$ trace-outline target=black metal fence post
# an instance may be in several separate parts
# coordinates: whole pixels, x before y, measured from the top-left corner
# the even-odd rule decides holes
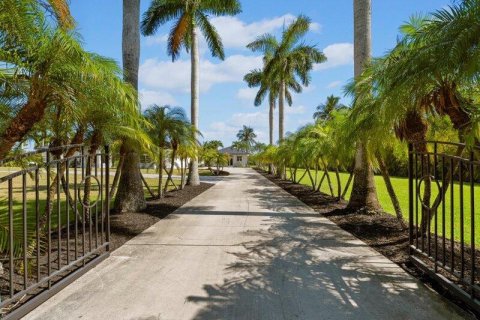
[[[82,144],[39,149],[13,158],[0,160],[1,165],[12,161],[22,160],[28,156],[39,156],[40,160],[26,168],[0,177],[0,187],[7,191],[6,200],[1,211],[8,226],[5,231],[6,245],[0,249],[0,254],[5,258],[1,265],[4,269],[5,286],[0,294],[0,319],[19,319],[107,257],[110,251],[109,188],[109,173],[110,151],[107,145],[100,156],[106,161],[100,167],[100,176],[104,176],[106,181],[104,185],[97,179],[98,169],[95,165],[95,177],[90,177],[100,185],[98,200],[103,200],[103,187],[105,187],[106,203],[102,212],[106,218],[106,237],[97,242],[98,230],[95,224],[95,235],[90,222],[89,230],[85,230],[85,213],[81,217],[83,233],[78,232],[78,218],[85,210],[85,202],[78,198],[83,183],[77,183],[77,167],[81,166],[81,180],[85,179],[85,164],[87,155]],[[90,250],[78,250],[77,242],[82,241],[82,247],[85,248],[85,236],[94,237],[96,241],[92,242]],[[74,168],[73,183],[69,171],[72,164]],[[72,182],[74,192],[72,199],[69,190]],[[69,228],[74,228],[73,240]],[[68,152],[72,147],[76,150],[73,154]],[[74,241],[74,248],[70,248],[70,241]],[[47,175],[41,180],[44,169]],[[70,214],[74,215],[74,219],[70,219]],[[51,175],[56,171],[56,177]],[[99,223],[96,217],[94,223]]]
[[[105,191],[106,203],[105,207],[106,213],[105,211],[106,217],[106,240],[107,244],[106,249],[108,252],[110,249],[110,195],[110,189],[109,185],[110,177],[110,149],[108,145],[106,145],[105,148]]]
[[[409,230],[409,253],[411,262],[448,290],[450,294],[461,300],[480,313],[480,283],[477,247],[476,222],[480,213],[475,210],[476,196],[480,187],[477,183],[479,174],[480,159],[474,157],[480,150],[480,145],[469,146],[461,143],[434,141],[426,141],[429,148],[425,151],[418,151],[410,143],[408,147],[408,166]],[[438,189],[438,194],[433,201],[428,197],[422,197],[421,182],[428,178]],[[429,219],[426,221],[419,221],[415,214],[415,222],[413,218],[414,207],[420,202],[423,210],[428,210],[432,215],[422,215],[422,219]],[[419,157],[421,160],[420,167],[421,175],[419,178],[416,168]],[[468,150],[467,147],[471,148],[467,155],[462,155],[464,150]],[[430,159],[434,159],[433,168],[430,167]],[[440,222],[438,216],[439,210],[442,214]],[[419,236],[419,226],[423,226]],[[443,248],[438,250],[439,242]],[[434,224],[432,230],[431,225],[432,219]],[[430,242],[433,235],[434,243]],[[442,226],[438,227],[441,220]],[[453,152],[454,147],[457,151]]]

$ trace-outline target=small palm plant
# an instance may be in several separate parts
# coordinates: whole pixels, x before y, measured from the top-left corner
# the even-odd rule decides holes
[[[158,196],[161,198],[164,192],[163,185],[163,176],[165,153],[165,149],[169,146],[177,150],[178,150],[179,139],[183,139],[186,133],[188,122],[184,109],[177,107],[163,106],[153,105],[144,112],[145,119],[150,123],[150,127],[147,130],[151,138],[158,147],[158,169],[159,173],[158,182]],[[174,152],[171,158],[175,159],[176,154]]]
[[[215,16],[236,15],[242,10],[239,1],[235,0],[219,0],[215,1],[207,0],[153,0],[144,15],[141,25],[143,35],[151,35],[155,33],[160,26],[172,20],[176,20],[169,34],[167,51],[174,61],[179,57],[182,46],[189,52],[191,51],[191,118],[192,124],[198,131],[199,93],[199,62],[198,39],[198,30],[199,28],[205,38],[212,55],[223,60],[225,57],[222,41],[215,27],[209,22],[209,15]],[[195,185],[199,185],[198,162],[196,156],[192,161],[189,176],[190,184]]]

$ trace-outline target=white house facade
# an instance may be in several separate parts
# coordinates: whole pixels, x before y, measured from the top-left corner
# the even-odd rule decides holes
[[[222,149],[218,152],[226,154],[229,156],[228,165],[232,167],[247,167],[248,165],[248,159],[250,154],[248,152],[231,147],[227,147],[227,148]]]

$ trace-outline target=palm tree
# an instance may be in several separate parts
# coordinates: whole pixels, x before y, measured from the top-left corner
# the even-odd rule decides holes
[[[273,145],[274,141],[273,135],[274,127],[274,112],[277,96],[277,91],[273,84],[268,83],[268,80],[263,71],[264,70],[254,69],[244,76],[244,81],[246,81],[249,87],[260,87],[260,89],[257,93],[254,103],[256,107],[261,104],[266,93],[268,90],[269,102],[269,145]],[[265,58],[265,60],[269,58]]]
[[[210,149],[217,150],[222,147],[223,149],[223,143],[219,140],[211,140],[209,141],[205,141],[203,144],[202,148],[206,149]]]
[[[140,158],[133,142],[127,139],[122,143],[121,152],[123,161],[118,189],[114,204],[114,210],[117,212],[134,212],[142,210],[146,207],[146,203],[139,164],[140,164]],[[125,81],[130,84],[136,90],[138,90],[138,75],[140,51],[140,28],[139,24],[140,14],[140,0],[123,0],[123,19],[122,50],[124,77]]]
[[[382,125],[389,127],[394,126],[397,137],[413,144],[415,151],[424,154],[428,152],[427,143],[428,118],[445,115],[449,117],[453,126],[458,132],[460,141],[478,141],[478,135],[476,130],[474,106],[475,95],[471,89],[476,86],[475,72],[478,76],[478,60],[472,57],[479,53],[474,28],[480,24],[478,17],[478,1],[463,1],[451,8],[441,9],[429,16],[415,16],[407,23],[401,26],[401,37],[397,46],[384,57],[376,59],[357,82],[356,90],[364,92],[367,102],[371,93],[370,84],[373,83],[375,99],[379,101],[375,112],[370,108],[363,108],[363,114],[371,113],[384,115]],[[451,173],[446,173],[447,180],[434,201],[433,207],[439,204],[449,185]],[[423,210],[421,230],[425,233],[429,219],[436,216],[427,210]],[[423,203],[430,203],[431,191],[431,183],[427,178],[423,195]],[[465,147],[459,145],[455,155],[460,156]]]
[[[85,101],[92,97],[84,90],[104,85],[104,93],[100,92],[101,97],[107,95],[109,90],[117,92],[120,102],[130,106],[137,104],[133,90],[126,90],[124,83],[118,76],[121,72],[112,60],[84,51],[76,35],[57,27],[45,19],[43,11],[37,1],[28,1],[6,0],[0,2],[0,11],[12,13],[0,15],[0,38],[2,49],[2,60],[8,65],[0,70],[0,93],[2,97],[1,105],[4,111],[0,129],[0,159],[5,157],[16,144],[24,139],[45,116],[49,108],[62,106],[63,110],[73,112],[79,99]]]
[[[165,147],[175,145],[178,150],[178,145],[177,141],[182,138],[180,133],[183,133],[183,128],[188,119],[183,108],[166,106],[153,105],[143,113],[150,125],[147,130],[152,140],[158,146],[158,168],[159,172],[158,185],[158,194],[161,199],[163,196],[163,181],[164,159]]]
[[[332,113],[333,111],[346,108],[344,105],[339,103],[341,97],[337,97],[333,95],[329,95],[331,96],[328,96],[326,102],[319,105],[316,108],[317,111],[313,114],[313,118],[317,121],[326,121],[330,119],[331,119]]]
[[[199,27],[206,40],[212,56],[218,57],[223,60],[225,55],[221,40],[215,28],[209,21],[209,15],[215,16],[232,15],[238,14],[241,10],[240,2],[236,0],[220,0],[216,1],[206,0],[153,0],[143,17],[142,24],[142,33],[145,35],[153,35],[159,27],[172,19],[176,21],[169,35],[167,50],[173,61],[179,57],[182,46],[186,48],[187,52],[191,51],[191,118],[192,124],[198,131],[199,93],[199,63],[198,40],[198,29]],[[198,162],[197,157],[194,157],[190,163],[189,182],[192,185],[199,185]]]
[[[256,143],[255,138],[256,140],[257,135],[255,133],[253,128],[244,125],[242,129],[237,133],[237,137],[239,141],[243,143],[246,146],[247,150],[245,151],[251,151],[254,146]]]
[[[74,19],[71,15],[69,7],[67,0],[39,0],[39,2],[47,11],[52,13],[55,17],[58,23],[62,28],[66,29],[70,29],[74,27],[75,23]]]
[[[282,38],[279,43],[272,34],[264,34],[246,46],[255,52],[259,51],[272,58],[267,60],[263,70],[270,83],[276,83],[278,80],[279,108],[279,141],[283,140],[284,136],[284,109],[285,99],[289,99],[286,93],[288,85],[293,82],[297,82],[296,77],[303,86],[308,86],[310,82],[310,77],[309,73],[312,69],[314,63],[321,63],[327,60],[324,54],[313,45],[307,45],[302,42],[302,38],[309,30],[311,21],[308,17],[301,15],[283,31]],[[300,86],[297,91],[302,91]]]
[[[365,208],[371,210],[379,210],[381,207],[377,195],[374,178],[374,172],[369,157],[367,147],[367,141],[357,140],[354,171],[354,178],[351,195],[348,204],[348,208],[353,209]],[[371,56],[371,0],[354,0],[354,74],[356,78],[360,77],[365,67],[369,63]]]
[[[178,148],[180,144],[187,144],[191,135],[191,129],[187,117],[183,108],[177,107],[163,106],[153,105],[144,112],[144,115],[150,125],[148,126],[147,131],[151,138],[158,147],[158,195],[161,199],[164,193],[163,182],[163,171],[165,167],[164,158],[165,154],[165,150],[168,146],[172,149],[171,158],[173,163],[174,163]],[[167,180],[171,179],[171,173],[173,168],[173,164],[170,167],[169,176]]]

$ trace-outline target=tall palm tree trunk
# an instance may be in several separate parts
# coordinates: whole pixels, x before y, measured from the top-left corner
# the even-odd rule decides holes
[[[274,117],[275,101],[273,100],[270,101],[269,110],[269,145],[273,145],[274,143],[274,137],[273,139],[274,131]]]
[[[284,112],[285,94],[285,90],[286,90],[284,81],[282,81],[280,88],[279,107],[279,141],[282,141],[284,138]]]
[[[270,99],[269,110],[269,144],[271,147],[274,143],[274,139],[273,137],[274,131],[274,117],[275,101],[274,99]],[[269,163],[268,168],[268,173],[271,174],[273,173],[273,164],[271,163]]]
[[[122,147],[124,151],[124,161],[121,170],[121,175],[118,189],[114,204],[114,211],[119,213],[124,212],[134,212],[142,210],[146,207],[146,204],[139,165],[140,163],[140,157],[133,147],[128,141],[124,141]],[[125,81],[129,83],[136,89],[138,89],[138,76],[140,49],[140,27],[139,23],[140,13],[140,0],[123,0],[123,19],[122,50],[124,75]]]
[[[358,141],[355,159],[354,178],[352,190],[349,202],[347,207],[354,210],[362,208],[366,208],[370,210],[380,210],[381,208],[377,195],[374,178],[373,169],[369,160],[366,145],[367,141]],[[371,54],[371,0],[354,0],[354,69],[355,77],[360,76],[366,63],[370,60]]]
[[[195,26],[193,26],[192,34],[191,51],[191,121],[194,128],[198,131],[198,123],[199,115],[198,117],[199,107],[199,62],[198,39],[197,30]],[[200,184],[200,180],[198,168],[198,157],[197,155],[191,160],[188,181],[187,183],[192,186],[197,186]],[[197,134],[195,131],[195,139],[197,138]]]

